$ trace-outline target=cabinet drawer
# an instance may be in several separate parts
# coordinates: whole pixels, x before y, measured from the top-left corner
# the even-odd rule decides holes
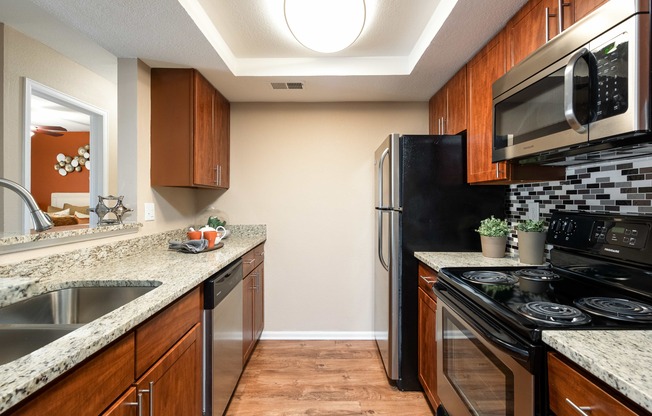
[[[254,248],[255,267],[259,266],[264,260],[264,244],[260,244],[260,245]]]
[[[419,287],[432,299],[436,301],[436,297],[433,288],[434,285],[437,281],[438,276],[437,272],[424,264],[420,262],[418,266],[418,271]]]
[[[247,276],[251,273],[255,267],[255,265],[256,259],[254,250],[252,249],[243,256],[243,278]]]
[[[635,411],[609,392],[585,376],[577,369],[563,361],[557,353],[548,353],[549,402],[550,408],[558,416],[577,416],[581,414],[573,405],[580,407],[585,413],[594,416],[633,416],[645,413]]]
[[[179,300],[156,315],[136,330],[136,377],[139,377],[149,368],[196,324],[201,321],[202,299],[198,287],[187,294]]]
[[[39,416],[51,414],[62,415],[97,415],[104,411],[116,398],[125,391],[134,380],[134,334],[129,334],[83,364],[68,375],[64,375],[61,379],[16,411],[9,413],[13,416]]]

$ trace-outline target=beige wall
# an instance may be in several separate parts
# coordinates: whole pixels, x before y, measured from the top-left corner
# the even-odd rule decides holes
[[[4,31],[3,54],[4,64],[0,69],[3,87],[2,135],[0,139],[2,143],[2,168],[1,177],[22,183],[23,177],[23,136],[22,132],[24,100],[24,79],[29,78],[106,111],[108,115],[109,165],[110,172],[116,173],[117,113],[117,85],[39,42],[28,37],[8,26],[0,24],[0,30]],[[22,202],[15,194],[4,192],[5,205],[3,211],[7,232],[20,231],[22,224],[14,219],[22,217]],[[115,175],[109,175],[109,190],[115,193]],[[17,225],[16,229],[9,228],[12,224]]]
[[[231,189],[215,200],[211,193],[200,193],[198,209],[212,208],[226,217],[229,223],[267,223],[268,238],[265,251],[265,337],[372,337],[373,291],[373,152],[390,132],[428,133],[428,103],[317,103],[255,104],[233,103],[231,119]],[[212,210],[199,216],[202,221]]]

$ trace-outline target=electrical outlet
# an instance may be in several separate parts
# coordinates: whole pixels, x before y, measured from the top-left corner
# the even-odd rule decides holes
[[[154,203],[144,203],[144,220],[147,221],[154,221],[155,219],[155,207]]]
[[[526,218],[531,220],[538,221],[540,217],[539,204],[534,202],[529,202],[527,203],[528,207],[528,211],[526,215]]]

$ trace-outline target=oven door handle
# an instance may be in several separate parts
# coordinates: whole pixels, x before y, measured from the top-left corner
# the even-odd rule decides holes
[[[509,354],[513,359],[522,363],[529,367],[531,365],[530,360],[530,354],[529,350],[522,348],[520,345],[506,341],[495,336],[487,328],[489,324],[478,321],[470,316],[458,307],[454,305],[454,295],[447,290],[439,281],[435,286],[435,292],[438,299],[442,301],[446,307],[452,309],[458,314],[477,331],[484,337],[492,342],[498,348]]]
[[[490,340],[502,349],[506,350],[509,352],[517,354],[516,356],[509,354],[516,360],[524,362],[528,362],[530,354],[528,351],[516,345],[496,337],[490,333],[480,325],[474,325],[475,329],[479,331],[482,335]]]

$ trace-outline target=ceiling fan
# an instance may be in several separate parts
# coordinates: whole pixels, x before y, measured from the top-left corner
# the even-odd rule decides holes
[[[55,137],[63,136],[63,132],[69,131],[65,128],[60,126],[32,126],[31,130],[33,134],[43,134]]]

